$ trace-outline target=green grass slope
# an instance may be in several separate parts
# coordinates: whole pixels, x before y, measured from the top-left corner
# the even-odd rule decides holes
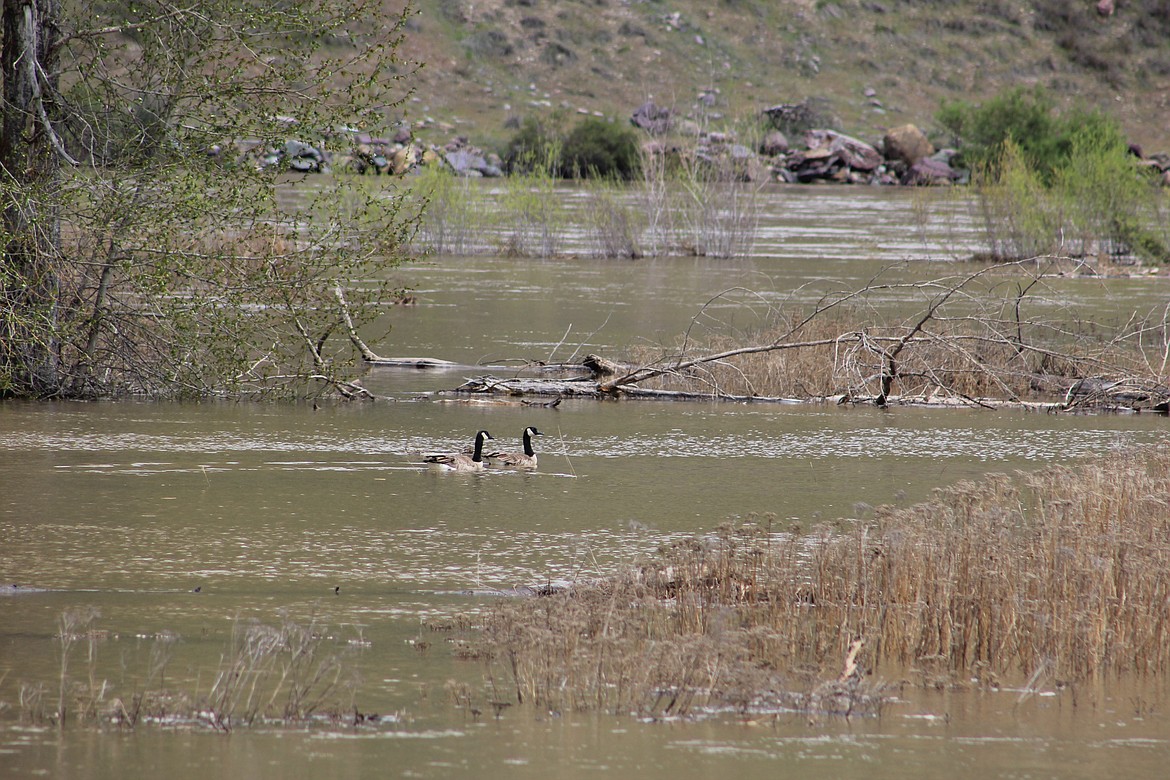
[[[1170,151],[1170,3],[1165,0],[1115,0],[1113,15],[1102,15],[1095,0],[419,0],[401,54],[424,65],[413,82],[416,92],[406,107],[406,119],[432,127],[425,135],[436,143],[442,134],[464,135],[482,146],[497,146],[511,134],[508,123],[533,114],[600,115],[623,121],[647,98],[700,119],[713,129],[747,125],[767,106],[816,98],[839,130],[873,141],[889,128],[910,122],[936,134],[934,115],[943,99],[981,100],[1011,86],[1042,84],[1062,104],[1095,107],[1116,117],[1130,138],[1147,152]]]

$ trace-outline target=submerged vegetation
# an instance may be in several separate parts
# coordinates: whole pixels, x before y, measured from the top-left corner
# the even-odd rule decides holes
[[[183,690],[167,685],[167,673],[179,636],[167,631],[151,637],[149,659],[140,677],[131,681],[129,690],[120,690],[100,670],[102,649],[112,638],[109,631],[99,626],[100,613],[92,607],[67,609],[61,616],[55,638],[60,662],[56,697],[46,684],[20,684],[19,696],[20,716],[35,723],[100,722],[128,729],[144,723],[168,726],[208,727],[223,732],[259,723],[303,723],[315,720],[353,724],[377,718],[359,713],[354,703],[357,678],[343,656],[353,647],[330,648],[322,626],[314,622],[304,625],[285,619],[275,626],[253,621],[237,621],[207,690]]]
[[[491,696],[556,710],[594,709],[645,716],[683,716],[730,709],[748,714],[784,710],[863,714],[880,710],[889,685],[914,684],[935,688],[1053,690],[1126,677],[1163,678],[1170,670],[1170,515],[1170,451],[1116,452],[1099,463],[1016,475],[998,474],[936,490],[932,500],[908,508],[878,507],[866,518],[842,520],[807,532],[779,527],[771,515],[725,525],[710,534],[672,542],[617,575],[581,583],[547,597],[497,603],[484,617],[482,635],[461,653],[484,662]]]
[[[640,163],[641,179],[630,183],[614,177],[592,177],[572,186],[581,200],[566,199],[554,162],[539,154],[508,177],[489,187],[434,168],[425,169],[412,179],[411,189],[427,211],[411,246],[417,252],[431,254],[501,254],[511,256],[551,257],[563,253],[571,234],[585,234],[588,254],[600,258],[636,258],[648,255],[689,255],[725,258],[750,256],[762,205],[761,184],[746,180],[730,164],[697,160],[672,165],[664,154],[647,152]]]

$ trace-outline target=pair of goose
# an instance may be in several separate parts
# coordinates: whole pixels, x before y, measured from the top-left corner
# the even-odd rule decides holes
[[[487,430],[481,430],[476,434],[473,453],[431,454],[424,457],[424,462],[438,465],[447,470],[465,472],[477,472],[485,470],[485,461],[491,461],[506,468],[525,469],[535,469],[537,465],[537,457],[532,445],[532,436],[545,435],[532,426],[524,428],[523,437],[523,452],[492,451],[484,453],[484,445],[487,440],[495,440]]]

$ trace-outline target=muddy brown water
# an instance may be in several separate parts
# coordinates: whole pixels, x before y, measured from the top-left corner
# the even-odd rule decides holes
[[[799,525],[863,515],[870,505],[919,501],[935,487],[982,474],[1090,459],[1117,447],[1165,442],[1166,419],[1145,415],[1078,416],[960,410],[876,410],[797,405],[563,402],[556,410],[438,401],[430,392],[451,387],[473,372],[369,371],[364,382],[384,399],[372,404],[333,406],[125,403],[0,404],[0,584],[0,629],[0,777],[238,776],[571,777],[703,777],[732,768],[746,777],[1046,777],[1164,776],[1170,750],[1164,691],[1151,684],[1065,690],[925,693],[909,685],[880,718],[846,720],[776,712],[750,720],[718,713],[696,721],[644,722],[623,714],[547,713],[521,707],[475,714],[451,696],[451,680],[487,700],[482,666],[454,658],[440,626],[491,601],[490,590],[606,573],[677,534],[703,533],[722,521],[764,511]],[[759,256],[746,260],[661,259],[633,262],[445,257],[392,272],[418,290],[422,304],[389,312],[390,336],[376,345],[382,355],[423,355],[471,363],[618,350],[636,338],[673,339],[716,291],[749,285],[772,305],[819,284],[848,285],[915,253],[896,239],[900,212],[905,234],[914,232],[905,195],[864,191],[867,200],[849,210],[843,189],[810,189],[766,222]],[[362,727],[257,725],[225,734],[175,723],[143,724],[128,735],[111,726],[54,726],[22,719],[21,692],[38,691],[55,706],[61,673],[59,620],[79,608],[99,613],[92,666],[85,640],[73,645],[68,683],[106,682],[103,706],[147,687],[200,694],[208,692],[235,627],[287,619],[316,628],[325,651],[342,656],[357,708],[381,718]],[[419,463],[423,450],[463,447],[481,427],[513,447],[526,424],[543,430],[538,473],[439,474]],[[1128,309],[1165,300],[1164,280],[1117,280],[1068,285],[1079,306],[1124,318]],[[758,298],[719,309],[720,328],[760,317]],[[819,250],[784,225],[811,217],[823,226]],[[877,238],[858,246],[858,209],[882,216]],[[952,261],[907,266],[906,275],[951,273]],[[838,243],[832,244],[834,219],[843,220]],[[939,260],[952,246],[924,253]]]

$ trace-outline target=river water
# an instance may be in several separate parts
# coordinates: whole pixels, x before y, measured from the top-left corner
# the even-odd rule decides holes
[[[1087,460],[1118,447],[1166,442],[1166,419],[1149,415],[1082,416],[964,410],[834,408],[825,406],[564,401],[557,409],[470,403],[435,393],[478,373],[468,368],[447,372],[371,369],[363,380],[378,402],[311,407],[226,404],[78,403],[0,404],[0,584],[0,622],[0,777],[228,776],[581,777],[704,777],[733,767],[746,777],[1046,777],[1163,776],[1170,752],[1164,694],[1149,687],[1067,691],[921,692],[910,685],[881,718],[845,720],[794,715],[750,723],[726,718],[648,724],[624,715],[490,710],[483,668],[450,652],[460,619],[493,601],[492,590],[606,573],[677,534],[702,533],[725,520],[765,511],[801,527],[865,514],[872,505],[920,501],[935,487],[982,474]],[[778,190],[769,202],[755,256],[730,262],[687,257],[624,261],[576,259],[435,258],[390,272],[421,300],[387,313],[388,335],[373,345],[380,354],[437,357],[468,365],[615,353],[637,340],[671,343],[713,295],[733,288],[711,327],[748,329],[775,308],[804,303],[883,273],[918,279],[960,273],[973,228],[949,198],[938,231],[924,229],[906,192],[810,187]],[[94,631],[73,644],[64,673],[70,697],[96,699],[104,710],[144,689],[207,694],[235,631],[254,623],[311,625],[325,653],[341,656],[354,707],[381,717],[360,727],[256,725],[227,734],[164,720],[127,731],[70,723],[60,728],[21,715],[55,708],[62,677],[61,616],[86,614]],[[513,448],[527,424],[543,430],[538,473],[439,474],[421,464],[422,451],[463,448],[481,427]],[[1151,310],[1166,299],[1165,279],[1054,281],[1050,299],[1108,319]]]

